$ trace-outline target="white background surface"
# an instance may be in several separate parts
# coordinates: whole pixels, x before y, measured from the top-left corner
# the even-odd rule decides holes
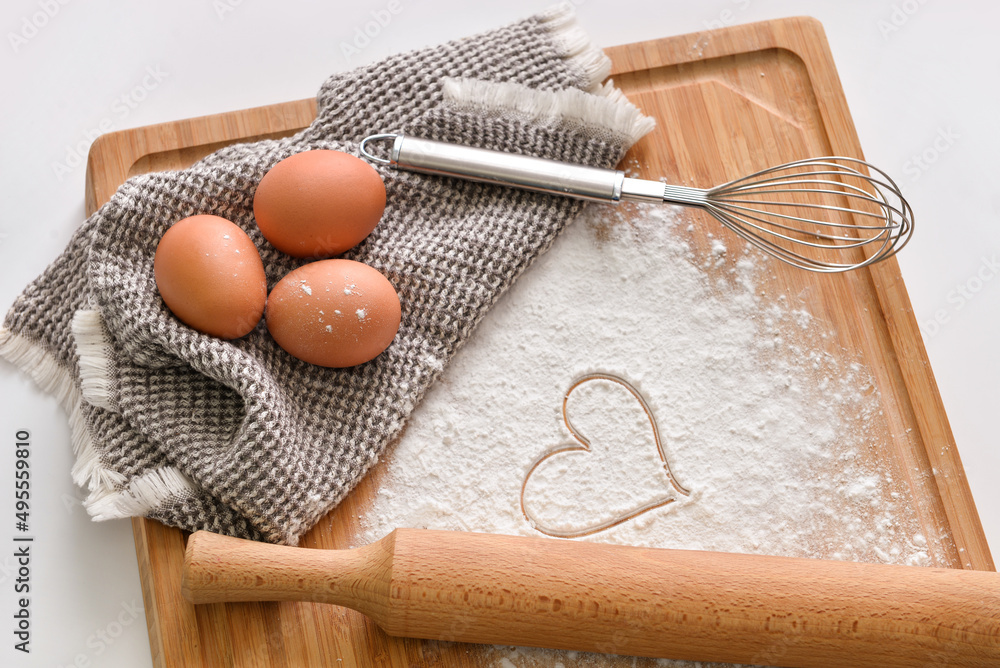
[[[112,130],[310,97],[326,76],[394,53],[469,35],[533,13],[550,3],[521,0],[495,4],[400,0],[402,9],[360,52],[346,58],[343,48],[387,1],[375,0],[338,3],[186,0],[170,3],[130,3],[15,0],[0,8],[0,81],[4,93],[0,102],[0,306],[5,312],[21,289],[58,255],[83,217],[85,155],[96,129]],[[996,446],[1000,361],[1000,281],[992,268],[1000,257],[1000,196],[997,186],[1000,49],[995,45],[1000,6],[986,2],[713,0],[709,2],[592,0],[579,4],[579,20],[599,44],[607,46],[804,13],[823,21],[866,157],[897,177],[916,211],[917,232],[899,261],[992,549],[1000,550],[1000,454]],[[0,662],[4,666],[150,666],[142,601],[129,522],[90,523],[69,476],[71,458],[67,420],[59,407],[5,361],[0,366],[0,544],[13,545],[13,444],[18,428],[32,433],[32,654],[13,652],[13,548],[0,547]]]

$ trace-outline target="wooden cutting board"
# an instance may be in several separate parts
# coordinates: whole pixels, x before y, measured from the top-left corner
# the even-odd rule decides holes
[[[815,155],[863,156],[821,24],[807,18],[791,18],[651,41],[609,49],[616,83],[634,103],[658,120],[658,128],[636,146],[625,160],[642,166],[643,174],[705,187],[772,164]],[[897,264],[894,259],[847,275],[820,277],[774,263],[774,273],[763,289],[773,294],[808,294],[808,309],[831,324],[837,338],[833,344],[854,352],[869,366],[879,390],[888,430],[871,456],[897,483],[910,489],[924,534],[935,538],[929,550],[937,566],[993,570],[993,564]],[[133,522],[154,666],[160,667],[235,666],[467,666],[499,663],[506,652],[492,647],[389,638],[358,613],[333,606],[289,603],[192,606],[179,596],[185,533],[144,519]],[[309,124],[316,113],[313,99],[116,132],[99,138],[92,147],[87,173],[86,204],[88,215],[109,199],[126,177],[151,171],[181,168],[228,143],[289,135]],[[304,547],[341,548],[351,544],[384,470],[377,466],[352,494],[304,538]],[[594,665],[595,657],[559,656],[564,665]],[[634,665],[631,659],[607,657],[608,665]],[[693,242],[707,248],[708,238],[696,230]],[[717,225],[704,225],[719,234]]]

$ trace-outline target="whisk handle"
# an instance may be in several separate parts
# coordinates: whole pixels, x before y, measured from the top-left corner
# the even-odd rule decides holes
[[[602,202],[617,202],[621,200],[663,202],[664,183],[626,177],[623,172],[511,153],[490,150],[395,134],[367,136],[361,143],[361,153],[370,160],[410,171],[447,176]],[[377,140],[392,140],[392,147],[388,159],[375,156],[367,150],[368,143]]]
[[[615,202],[621,199],[622,187],[625,177],[623,172],[545,159],[532,156],[490,150],[407,136],[400,135],[376,135],[366,138],[362,143],[362,153],[367,158],[405,170],[453,177],[596,201]],[[367,143],[376,139],[392,139],[392,146],[389,159],[377,158],[366,151]]]

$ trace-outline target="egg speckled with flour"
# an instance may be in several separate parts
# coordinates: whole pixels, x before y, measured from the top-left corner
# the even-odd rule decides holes
[[[376,269],[353,260],[334,259],[309,263],[290,272],[275,285],[268,299],[265,322],[274,340],[287,352],[298,359],[321,366],[340,368],[364,363],[378,356],[393,340],[400,325],[401,311],[399,298],[391,283]]]
[[[267,291],[266,278],[261,258],[254,244],[242,229],[226,219],[212,215],[195,215],[176,222],[165,232],[158,244],[154,259],[154,272],[157,288],[166,305],[182,322],[201,332],[224,339],[234,339],[244,336],[254,329],[264,313]]]
[[[342,253],[362,241],[374,228],[382,216],[386,203],[386,191],[378,172],[366,162],[350,154],[332,150],[311,150],[293,155],[277,163],[262,178],[254,195],[253,210],[259,228],[266,239],[277,249],[295,257],[326,257]]]

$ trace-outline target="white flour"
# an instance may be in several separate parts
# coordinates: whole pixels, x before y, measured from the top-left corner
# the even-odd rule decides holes
[[[372,542],[399,526],[541,536],[521,511],[522,483],[526,511],[545,532],[575,534],[617,521],[649,505],[659,506],[581,539],[635,545],[931,565],[909,495],[901,494],[868,457],[884,426],[866,369],[848,356],[821,352],[831,334],[806,311],[784,299],[763,297],[757,274],[769,262],[725,237],[713,239],[707,253],[698,254],[685,243],[692,215],[664,205],[625,210],[595,204],[558,241],[493,309],[414,413],[405,434],[388,457],[387,471],[359,542]],[[572,657],[565,652],[496,648],[505,666],[552,665]],[[597,378],[578,383],[566,400],[566,422],[562,412],[564,395],[582,378],[593,373],[607,374],[632,386]],[[675,484],[670,481],[653,435],[654,422]],[[599,655],[578,655],[575,664],[604,665]],[[548,452],[569,447],[575,448],[540,460]],[[570,429],[591,445],[587,453]]]

